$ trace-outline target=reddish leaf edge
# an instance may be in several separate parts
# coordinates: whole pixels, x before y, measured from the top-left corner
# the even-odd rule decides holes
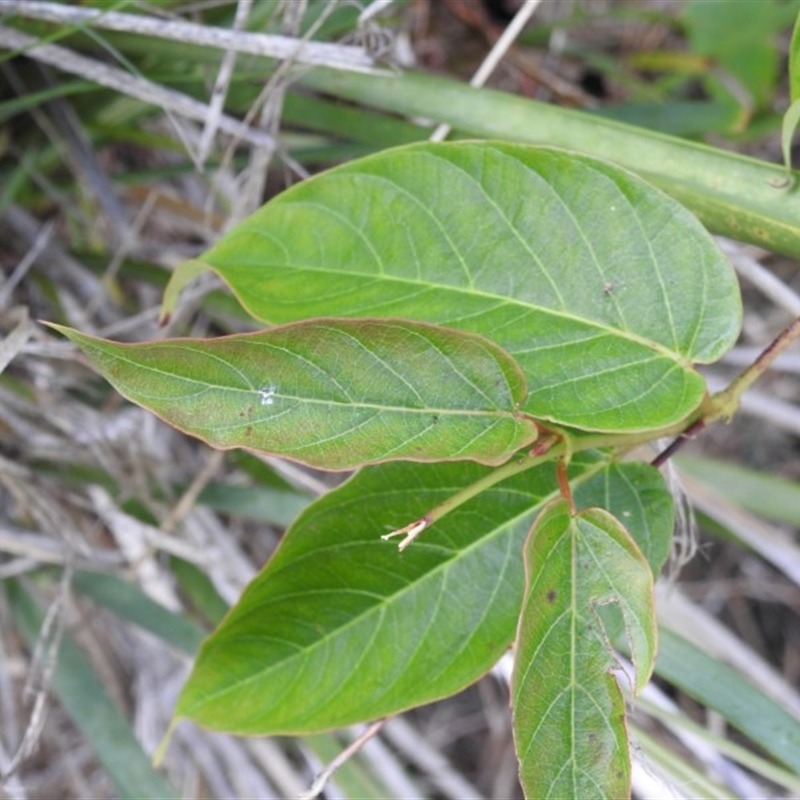
[[[631,648],[632,640],[627,618],[621,608],[621,598],[615,597],[592,604],[595,627],[614,666],[609,667],[604,673],[623,705],[621,721],[627,735],[627,776],[628,790],[626,796],[630,795],[631,778],[630,731],[628,719],[628,708],[631,702],[640,695],[655,671],[655,654],[658,648],[658,624],[654,614],[651,621],[654,638],[654,657],[646,668],[632,660],[627,663],[620,649]],[[645,555],[625,524],[607,509],[599,506],[593,506],[577,509],[572,498],[571,491],[564,495],[564,485],[560,484],[559,495],[552,497],[541,506],[525,538],[522,554],[525,567],[524,595],[513,646],[515,652],[522,624],[525,605],[530,589],[531,574],[530,551],[530,541],[536,530],[540,519],[558,505],[565,506],[570,521],[590,513],[599,513],[615,523],[624,534],[647,568],[646,573],[651,579],[651,598],[654,591],[653,576]],[[625,641],[621,648],[614,644],[609,629],[599,613],[599,609],[605,606],[616,606],[623,619],[623,637]],[[522,781],[522,762],[518,760],[519,776]],[[510,698],[513,712],[514,691],[512,686]],[[514,729],[515,752],[517,735]]]
[[[527,450],[536,442],[543,428],[537,418],[518,410],[528,395],[528,378],[515,358],[496,342],[483,335],[433,323],[398,317],[342,317],[327,316],[310,318],[242,333],[237,333],[204,339],[195,337],[172,337],[168,339],[140,342],[118,342],[82,332],[68,326],[45,320],[37,320],[40,324],[61,334],[78,347],[87,365],[111,385],[118,394],[163,422],[171,428],[203,443],[214,450],[225,451],[241,450],[254,454],[275,457],[320,471],[334,473],[348,473],[363,467],[398,461],[418,463],[445,463],[467,461],[490,467],[499,467],[516,458],[519,452]],[[80,342],[95,342],[108,343],[121,348],[134,348],[149,344],[215,341],[258,335],[268,331],[301,328],[311,323],[346,323],[360,323],[397,324],[424,329],[442,331],[480,343],[497,354],[516,375],[520,379],[523,389],[513,409],[508,410],[515,418],[528,424],[531,436],[516,452],[494,459],[482,459],[459,457],[391,457],[369,460],[342,467],[325,466],[277,451],[252,448],[239,445],[221,446],[168,420],[163,416],[132,399],[95,368],[91,360],[82,350]]]

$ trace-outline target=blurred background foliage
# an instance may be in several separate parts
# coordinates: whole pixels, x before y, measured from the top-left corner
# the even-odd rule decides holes
[[[266,58],[203,44],[199,30],[273,33],[339,45],[333,56],[396,72],[412,67],[466,82],[523,4],[517,0],[254,0],[87,0],[61,9],[113,11],[197,26],[176,42],[133,30],[110,30],[65,16],[51,22],[34,0],[2,0],[0,8],[0,768],[0,797],[291,797],[308,790],[318,771],[363,730],[352,730],[293,740],[238,740],[182,725],[161,770],[150,766],[194,650],[267,558],[298,511],[341,478],[240,452],[214,453],[121,400],[86,367],[74,349],[33,322],[44,318],[121,340],[220,335],[253,327],[234,301],[210,278],[191,287],[166,331],[156,325],[161,290],[174,265],[203,251],[223,232],[271,196],[313,172],[364,154],[430,136],[437,121],[377,110],[305,88],[296,45],[289,58]],[[800,352],[795,347],[749,395],[732,424],[707,431],[670,469],[682,518],[675,570],[661,592],[662,659],[650,692],[633,713],[636,797],[800,797],[800,407]],[[798,0],[553,0],[541,3],[488,82],[494,88],[755,156],[773,163],[781,162],[780,123],[790,97],[787,63]],[[508,664],[503,663],[464,694],[392,720],[334,775],[325,797],[519,797],[508,709]],[[712,389],[724,385],[800,310],[800,271],[795,260],[724,239],[723,247],[742,278],[746,315],[740,344],[707,374]]]

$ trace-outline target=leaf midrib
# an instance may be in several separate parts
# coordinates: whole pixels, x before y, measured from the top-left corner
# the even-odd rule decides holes
[[[421,408],[391,405],[382,405],[362,401],[352,402],[306,398],[277,391],[272,395],[275,399],[284,398],[306,404],[316,404],[326,406],[395,412],[410,414],[429,415],[435,413],[441,415],[509,418],[521,422],[526,416],[513,410],[452,409],[429,406]],[[205,390],[228,392],[235,392],[243,394],[258,394],[259,390],[255,387],[246,389],[209,382],[176,373],[150,365],[143,364],[137,361],[98,347],[97,351],[140,370],[145,370],[171,379],[199,385]],[[155,395],[138,391],[130,391],[129,394],[148,399],[164,401],[174,399],[169,396]],[[128,385],[115,376],[114,381],[119,385]]]
[[[518,308],[530,313],[537,313],[558,318],[592,328],[605,334],[627,340],[663,355],[681,365],[690,368],[693,362],[684,354],[629,330],[620,329],[604,323],[559,310],[530,304],[504,295],[447,284],[438,284],[416,279],[378,273],[373,274],[342,269],[330,270],[306,266],[261,264],[241,265],[249,270],[253,268],[329,274],[378,282],[392,282],[421,288],[428,291],[453,293],[457,297],[447,305],[457,309],[459,297],[481,298],[496,304],[491,308],[482,309],[481,314],[501,307]],[[226,280],[224,272],[231,267],[218,268],[208,262],[208,267],[226,283],[237,298],[254,317],[265,322],[272,322],[258,311],[257,305],[247,302],[243,293]],[[457,318],[420,320],[446,326],[459,327]],[[495,339],[492,331],[460,328],[468,332],[481,334],[505,348],[502,342]],[[268,238],[263,233],[253,230],[246,233]],[[252,291],[253,297],[266,296],[264,292]],[[348,314],[348,318],[358,318],[360,314]],[[507,350],[512,356],[516,355],[514,350]],[[391,298],[388,302],[397,302]],[[472,312],[471,317],[477,316]]]

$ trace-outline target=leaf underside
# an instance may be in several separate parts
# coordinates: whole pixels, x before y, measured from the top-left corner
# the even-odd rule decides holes
[[[735,276],[706,231],[687,210],[634,176],[600,160],[552,149],[493,143],[425,143],[388,151],[353,162],[306,181],[281,194],[224,237],[201,260],[227,282],[243,305],[257,318],[274,324],[319,316],[392,316],[424,320],[486,335],[515,357],[528,377],[528,396],[521,409],[535,417],[582,429],[614,432],[656,429],[683,419],[701,400],[705,384],[691,363],[714,361],[734,343],[740,324],[741,308]],[[173,280],[167,305],[198,264],[191,261]]]
[[[656,638],[652,574],[641,552],[619,522],[605,510],[591,509],[572,516],[565,501],[557,500],[546,507],[537,518],[525,547],[526,587],[519,624],[512,687],[515,739],[522,785],[528,798],[620,798],[630,796],[630,768],[623,696],[614,673],[618,667],[598,614],[601,606],[611,603],[618,605],[623,615],[636,671],[635,688],[639,691],[648,680],[654,666]]]
[[[92,363],[124,396],[159,415],[172,425],[220,448],[242,447],[283,456],[324,469],[346,469],[387,460],[473,460],[488,464],[501,463],[537,437],[536,424],[515,411],[526,395],[525,379],[512,358],[485,338],[427,324],[395,320],[326,320],[322,319],[252,333],[207,340],[179,339],[143,344],[120,344],[57,327],[80,347]]]

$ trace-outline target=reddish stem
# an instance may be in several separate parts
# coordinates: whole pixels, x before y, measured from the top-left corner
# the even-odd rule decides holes
[[[702,418],[697,420],[693,423],[677,437],[651,461],[651,465],[657,468],[661,466],[678,451],[689,441],[693,439],[706,427],[707,421]]]
[[[566,460],[560,458],[556,466],[556,474],[560,492],[563,498],[567,501],[570,511],[573,516],[576,514],[576,509],[570,486]]]

